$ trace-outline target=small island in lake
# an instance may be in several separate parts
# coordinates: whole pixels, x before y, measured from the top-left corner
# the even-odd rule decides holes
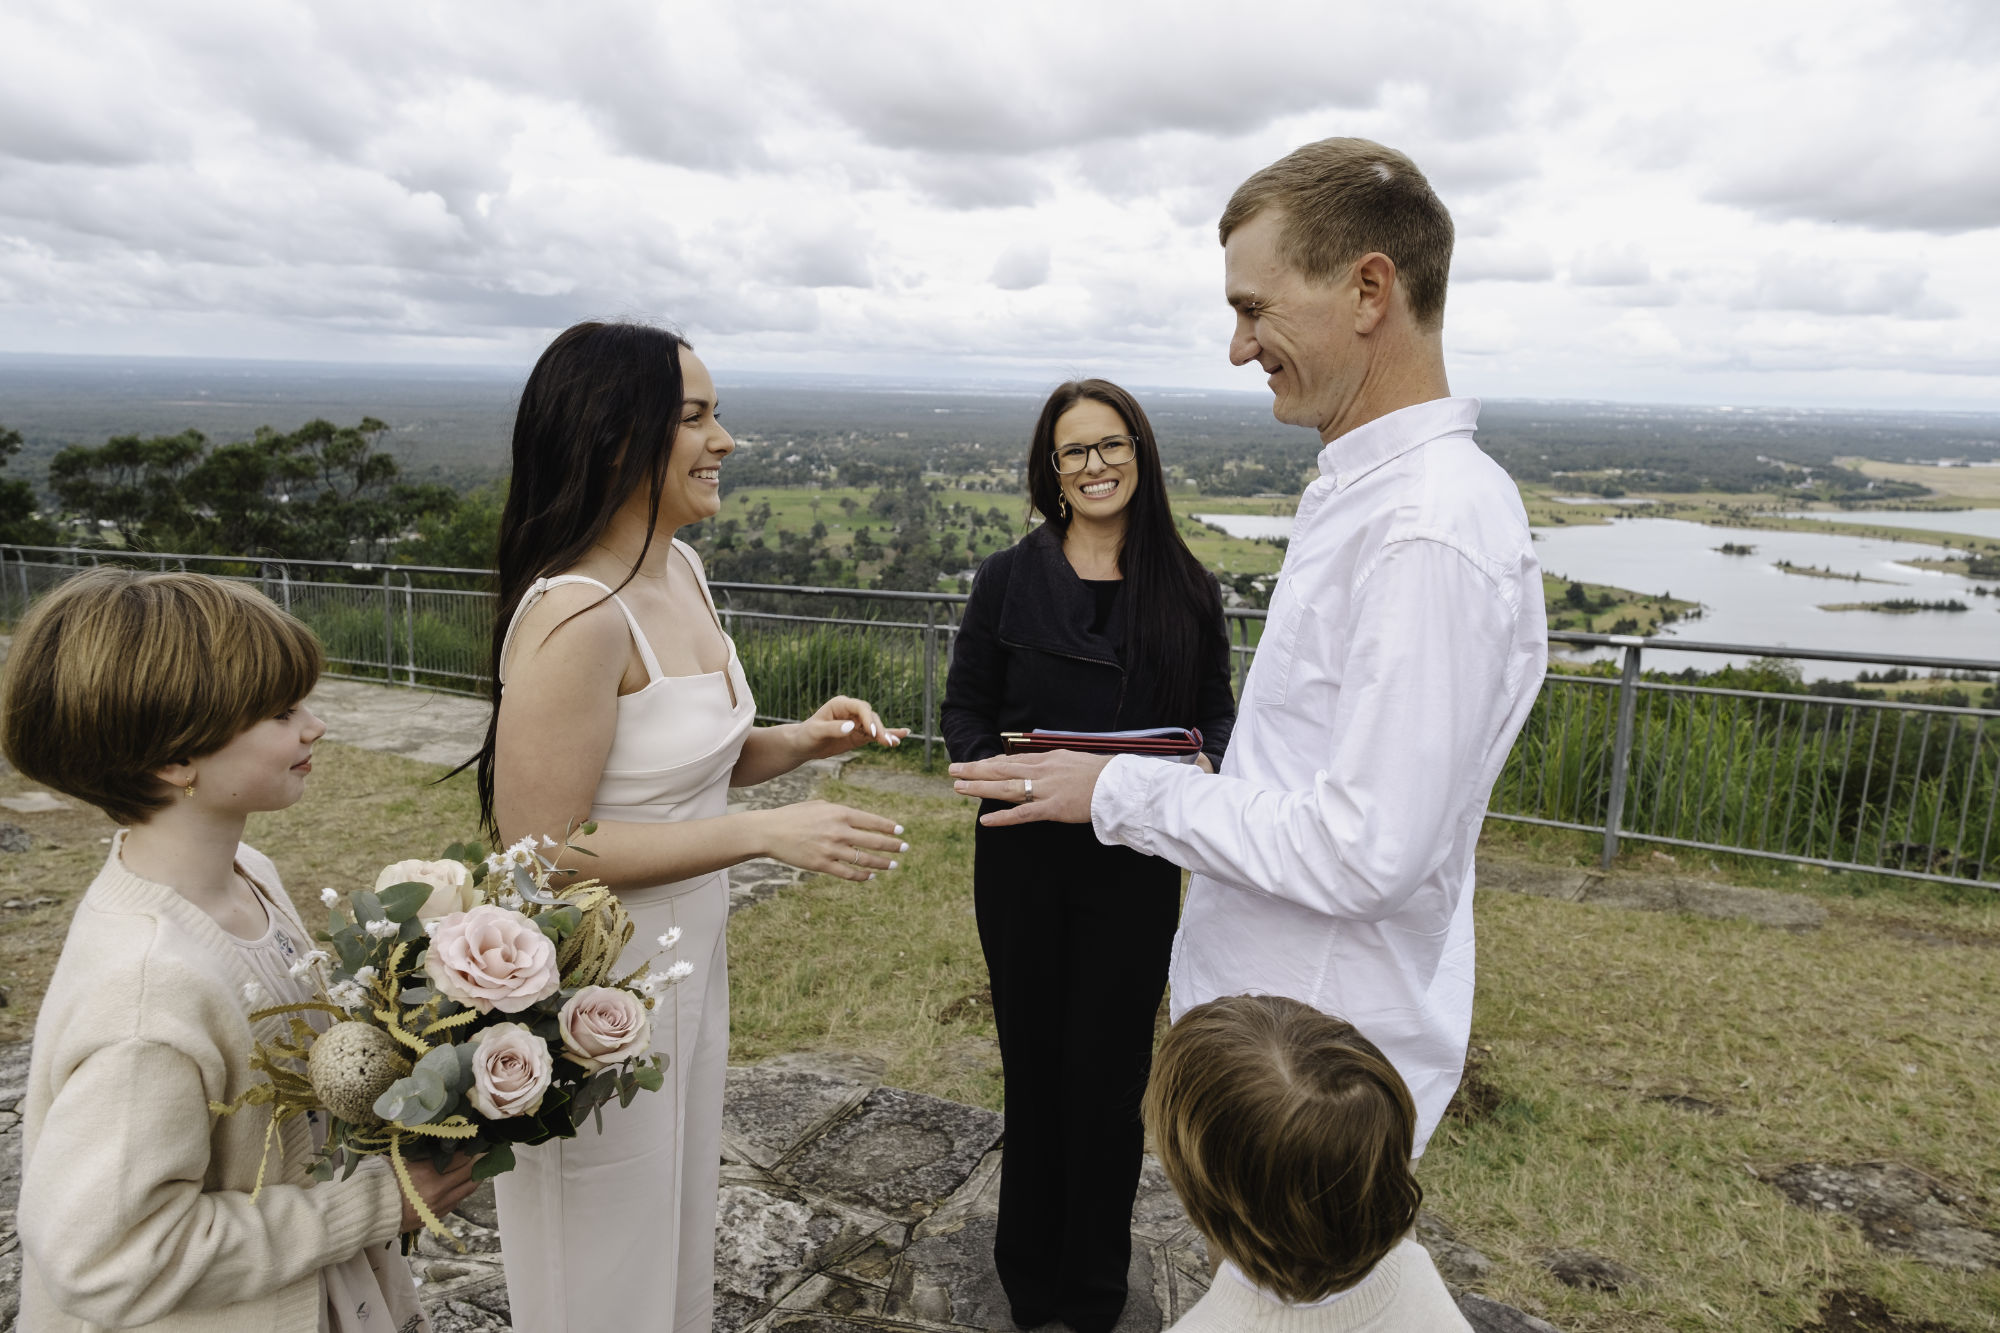
[[[1755,554],[1756,547],[1752,545],[1725,542],[1722,546],[1713,549],[1722,554],[1730,556],[1750,556]]]
[[[1827,611],[1868,611],[1898,614],[1908,614],[1920,612],[1966,612],[1971,608],[1957,599],[1939,600],[1892,599],[1880,602],[1832,604],[1822,604],[1819,609]]]
[[[1843,573],[1817,567],[1797,565],[1782,559],[1773,563],[1782,573],[1807,577],[1862,583],[1875,583],[1893,586],[1902,586],[1894,581],[1866,577],[1859,573]]]

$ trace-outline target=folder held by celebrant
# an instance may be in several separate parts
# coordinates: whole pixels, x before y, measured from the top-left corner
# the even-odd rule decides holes
[[[1156,728],[1101,732],[1036,729],[1025,732],[1002,732],[1002,739],[1009,753],[1030,753],[1060,750],[1105,754],[1130,753],[1190,761],[1201,752],[1202,738],[1198,729],[1160,726]]]

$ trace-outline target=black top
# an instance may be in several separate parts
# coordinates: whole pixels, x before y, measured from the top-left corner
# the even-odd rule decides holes
[[[1128,680],[1124,652],[1123,580],[1080,580],[1062,550],[1060,533],[1043,524],[1014,545],[988,557],[977,573],[954,644],[940,719],[948,750],[956,763],[981,759],[1005,752],[1000,733],[1041,728],[1100,731],[1166,726],[1199,727],[1204,751],[1218,768],[1235,716],[1227,632],[1220,616],[1205,637],[1202,657],[1184,668],[1199,675],[1193,717],[1156,717],[1142,701],[1153,693]]]
[[[1102,637],[1108,636],[1112,619],[1117,612],[1124,584],[1123,579],[1115,580],[1081,580],[1094,594],[1095,602],[1093,614],[1089,629],[1092,634]],[[1122,667],[1124,661],[1122,641],[1119,645],[1118,659]]]

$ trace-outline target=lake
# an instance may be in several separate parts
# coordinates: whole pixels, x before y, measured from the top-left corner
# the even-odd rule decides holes
[[[1792,514],[1787,517],[1830,522],[1863,523],[1888,527],[1900,527],[1961,534],[2000,540],[2000,507],[1954,511],[1858,511],[1837,513],[1821,512]]]
[[[2000,660],[2000,598],[1975,596],[1971,590],[1983,581],[1909,567],[1899,561],[1940,558],[1942,549],[1922,543],[1817,533],[1711,527],[1682,520],[1634,517],[1602,524],[1537,527],[1536,549],[1544,569],[1561,577],[1701,602],[1703,616],[1671,626],[1658,640],[1663,647],[1675,637],[1717,642]],[[1920,520],[1894,525],[2000,535],[2000,509],[1944,513],[1893,512],[1815,516],[1858,521]],[[1955,597],[1973,609],[1963,613],[1925,612],[1910,614],[1821,611],[1820,604],[1899,599],[1942,600]],[[1293,520],[1282,516],[1211,514],[1194,516],[1242,538],[1289,537]],[[1653,650],[1644,660],[1665,669],[1718,666],[1732,659],[1721,656]],[[1778,560],[1886,581],[1861,583],[1786,574],[1774,567]],[[1869,664],[1812,663],[1808,678],[1851,678]],[[1724,556],[1716,549],[1726,542],[1754,547],[1753,556]]]
[[[1674,637],[1721,642],[2000,660],[2000,598],[1975,596],[1971,589],[1983,581],[1913,568],[1899,561],[1940,557],[1941,549],[1927,544],[1816,533],[1717,528],[1680,520],[1632,518],[1601,525],[1536,528],[1536,549],[1544,570],[1564,577],[1701,602],[1703,617],[1674,625],[1659,638],[1663,646]],[[1900,599],[1958,599],[1973,609],[1963,613],[1923,612],[1911,614],[1821,611],[1819,604]],[[1790,575],[1774,567],[1778,560],[1886,581],[1863,583]],[[1669,669],[1722,663],[1717,655],[1647,652],[1645,661]],[[1808,677],[1850,678],[1867,664],[1822,663],[1807,669]],[[1753,556],[1725,556],[1715,549],[1726,542],[1755,547]]]

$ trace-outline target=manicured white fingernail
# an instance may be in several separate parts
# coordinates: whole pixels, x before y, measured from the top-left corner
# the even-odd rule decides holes
[[[849,720],[842,723],[840,727],[840,734],[844,735],[852,732],[855,727],[855,721]]]
[[[899,836],[904,833],[904,826],[897,824],[892,831]]]
[[[874,737],[878,735],[878,729],[875,724],[871,723],[869,729],[870,737]]]
[[[867,875],[867,881],[873,881],[877,877],[875,873],[872,872]]]
[[[899,851],[906,854],[910,849],[910,845],[906,842],[900,843]]]
[[[889,864],[888,869],[892,871],[898,868],[899,862],[892,860]]]

